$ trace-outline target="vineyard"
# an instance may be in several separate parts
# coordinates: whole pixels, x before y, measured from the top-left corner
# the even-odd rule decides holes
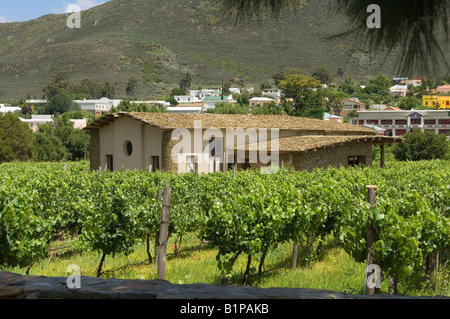
[[[237,258],[245,258],[247,262],[243,283],[252,272],[261,272],[268,252],[283,244],[305,242],[309,245],[317,242],[319,246],[328,238],[333,238],[356,262],[366,262],[366,232],[369,227],[374,230],[374,243],[370,253],[385,278],[391,277],[395,283],[416,278],[434,281],[439,272],[448,271],[450,251],[450,162],[442,161],[393,163],[387,169],[371,168],[333,168],[308,172],[285,169],[272,174],[262,174],[257,171],[246,171],[205,174],[173,174],[162,172],[153,173],[140,171],[102,172],[89,171],[88,163],[8,163],[0,165],[0,263],[0,267],[22,267],[30,269],[35,263],[48,257],[53,243],[68,241],[79,250],[100,252],[97,275],[101,277],[103,260],[122,254],[131,254],[139,242],[147,244],[148,263],[154,262],[157,249],[155,242],[160,227],[161,207],[158,192],[166,185],[172,189],[169,229],[170,236],[180,243],[184,234],[195,234],[199,241],[208,242],[217,249],[217,267],[223,280],[231,277]],[[372,208],[367,199],[367,185],[376,185],[376,205]],[[257,269],[250,267],[256,260],[258,264]]]

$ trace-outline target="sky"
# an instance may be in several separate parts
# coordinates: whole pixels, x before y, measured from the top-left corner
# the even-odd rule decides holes
[[[21,22],[35,19],[47,14],[58,14],[65,13],[68,5],[72,4],[76,4],[83,10],[85,10],[98,5],[110,1],[108,0],[0,0],[0,23],[15,22]]]

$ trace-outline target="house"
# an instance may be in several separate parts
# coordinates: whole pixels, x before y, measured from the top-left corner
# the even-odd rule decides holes
[[[179,106],[185,105],[188,106],[192,106],[196,104],[202,104],[203,106],[203,100],[194,95],[177,95],[173,97],[177,102]]]
[[[75,100],[74,102],[80,105],[81,109],[81,110],[90,112],[94,114],[96,116],[100,116],[106,113],[110,112],[113,107],[117,107],[122,101],[123,100],[110,100],[109,98],[103,97],[103,98],[96,100],[95,99],[91,100],[83,99],[85,100]]]
[[[335,112],[337,116],[338,115],[344,117],[348,116],[350,112],[355,111],[359,111],[366,110],[366,104],[362,102],[360,102],[358,98],[351,98],[349,99],[344,99],[343,101],[344,105],[342,110],[339,112]]]
[[[215,109],[217,103],[223,102],[232,103],[233,105],[238,102],[237,101],[233,99],[232,95],[227,95],[229,96],[208,96],[204,97],[203,101],[206,105],[205,107],[209,109]]]
[[[192,171],[203,173],[220,171],[225,172],[234,166],[238,169],[260,169],[283,163],[297,170],[311,170],[315,168],[325,168],[331,165],[336,167],[359,164],[372,165],[372,149],[375,144],[384,144],[399,141],[398,139],[381,136],[377,136],[375,130],[350,124],[325,121],[317,119],[275,115],[200,114],[142,113],[119,112],[105,115],[89,124],[85,129],[91,133],[91,153],[90,166],[93,171],[101,167],[107,167],[112,170],[163,170],[168,172],[183,173]]]
[[[262,106],[267,103],[276,102],[276,101],[277,100],[266,97],[256,97],[249,99],[249,106],[253,107],[256,106]]]
[[[281,98],[282,90],[278,89],[264,89],[262,93],[263,96],[266,96],[272,98],[276,100],[280,100]]]
[[[400,96],[405,97],[408,90],[408,89],[407,85],[397,85],[399,84],[395,85],[389,89],[390,94],[394,96]]]
[[[12,113],[16,113],[21,112],[22,108],[18,107],[4,106],[4,104],[0,104],[0,113],[3,115],[10,112]]]
[[[342,123],[343,121],[343,117],[335,115],[334,114],[324,113],[324,115],[323,119],[327,121],[336,122],[340,122]]]
[[[422,101],[423,105],[429,107],[437,109],[450,109],[450,96],[430,95],[423,95],[422,97]]]
[[[375,125],[386,130],[384,135],[397,137],[402,136],[413,129],[420,129],[423,131],[431,131],[437,134],[442,134],[446,135],[450,134],[450,112],[447,110],[398,110],[394,111],[362,111],[358,112],[358,117],[349,119],[351,124],[358,125],[366,127],[370,125]]]
[[[43,124],[52,123],[53,123],[53,115],[32,115],[32,118],[30,119],[26,119],[20,118],[21,121],[27,123],[32,131],[35,133],[39,131],[39,126]]]
[[[207,96],[221,96],[221,90],[219,89],[202,89],[200,90],[190,90],[189,94],[190,96],[194,96],[201,100],[202,100]]]
[[[39,100],[37,99],[27,99],[25,102],[27,107],[28,106],[31,107],[31,106],[36,105],[40,106],[44,106],[48,104],[48,100],[44,99]]]
[[[418,78],[414,79],[405,79],[400,81],[400,84],[408,86],[411,85],[415,87],[421,86],[422,84],[422,79]]]
[[[73,128],[80,129],[82,129],[87,126],[87,119],[70,119],[70,120],[73,124]]]
[[[397,107],[390,106],[388,107],[387,107],[383,110],[386,111],[402,111],[402,109]]]
[[[436,92],[450,92],[450,85],[444,85],[436,88]]]
[[[241,93],[240,88],[229,88],[229,92],[232,94],[236,94],[240,95]]]
[[[381,111],[387,109],[385,108],[389,107],[383,104],[374,104],[370,105],[368,109],[371,110],[377,110]]]

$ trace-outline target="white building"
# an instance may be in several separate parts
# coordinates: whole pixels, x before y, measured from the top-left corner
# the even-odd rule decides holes
[[[267,96],[277,100],[281,98],[282,91],[279,89],[264,89],[262,93],[265,96]]]
[[[276,100],[274,99],[269,98],[265,97],[255,97],[251,99],[249,99],[249,106],[261,106],[267,103],[276,102]]]
[[[38,105],[42,105],[40,106],[48,104],[48,101],[45,99],[37,100],[39,99],[27,99],[25,102],[27,106]]]
[[[406,96],[407,90],[408,90],[407,85],[394,85],[394,86],[390,88],[390,94],[396,96]]]
[[[80,105],[81,109],[81,110],[90,112],[94,114],[95,116],[99,116],[110,111],[113,107],[117,107],[122,101],[123,100],[111,100],[105,97],[98,100],[75,100],[74,102]]]
[[[343,123],[343,117],[328,113],[324,113],[324,115],[323,119],[326,121],[334,122],[338,122]]]
[[[0,104],[0,114],[1,112],[4,116],[7,113],[11,112],[12,113],[16,113],[21,112],[22,109],[19,107],[15,107],[5,106],[4,104]]]
[[[49,123],[53,123],[53,115],[32,115],[32,118],[30,119],[26,119],[20,118],[21,121],[27,123],[32,131],[35,133],[38,132],[39,128],[40,125]]]
[[[189,104],[200,103],[204,101],[195,95],[182,95],[178,96],[174,96],[174,99],[180,104]]]

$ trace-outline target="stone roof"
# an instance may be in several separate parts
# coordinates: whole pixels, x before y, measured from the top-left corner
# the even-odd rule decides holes
[[[334,147],[345,143],[356,142],[363,142],[371,140],[376,144],[384,144],[396,142],[401,142],[402,138],[395,137],[377,136],[358,135],[336,136],[316,136],[301,136],[285,137],[273,140],[242,145],[234,147],[235,150],[266,151],[271,151],[271,146],[278,147],[278,152],[306,152],[328,147]]]
[[[263,128],[270,129],[275,128],[287,130],[319,131],[326,132],[346,132],[361,135],[372,135],[377,133],[372,129],[346,123],[333,122],[317,119],[278,115],[252,115],[230,114],[188,114],[166,113],[147,113],[121,112],[119,113],[108,114],[97,119],[84,129],[88,130],[100,128],[121,117],[129,117],[166,130],[180,128],[193,129],[196,120],[202,120],[202,128],[241,128],[245,129],[252,128]]]

